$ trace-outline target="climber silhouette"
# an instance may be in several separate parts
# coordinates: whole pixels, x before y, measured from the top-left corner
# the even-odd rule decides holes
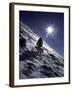
[[[40,55],[41,55],[42,52],[43,54],[43,49],[42,48],[43,42],[42,38],[39,38],[35,47]]]
[[[42,47],[43,43],[43,42],[42,38],[39,38],[37,44],[38,47]]]

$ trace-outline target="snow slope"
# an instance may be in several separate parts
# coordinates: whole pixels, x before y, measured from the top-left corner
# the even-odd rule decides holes
[[[23,43],[21,41],[20,40],[24,41],[22,40],[26,40],[26,46],[20,46],[19,51],[19,78],[22,79],[38,78],[46,78],[59,77],[63,77],[64,75],[64,61],[63,57],[62,57],[56,52],[48,45],[43,41],[43,45],[42,49],[43,51],[40,55],[39,51],[40,49],[37,50],[35,46],[36,46],[37,41],[40,37],[33,32],[32,31],[32,30],[21,22],[20,21],[20,26],[19,26],[20,28],[19,33],[20,39],[19,41],[21,42],[19,43]]]

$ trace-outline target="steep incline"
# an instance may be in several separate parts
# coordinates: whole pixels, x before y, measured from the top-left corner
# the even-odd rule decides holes
[[[39,40],[39,36],[32,32],[30,28],[29,28],[21,22],[20,23],[20,28],[19,32],[20,30],[20,36],[19,34],[20,38],[19,42],[20,40],[20,44],[19,55],[20,53],[19,58],[20,58],[19,65],[19,78],[22,79],[37,78],[46,78],[59,77],[63,77],[64,75],[64,59],[57,53],[48,45],[43,41],[43,45],[42,50],[44,51],[40,54],[39,52],[40,48],[36,49],[36,46],[35,48],[38,38]],[[26,46],[25,44],[26,42]]]

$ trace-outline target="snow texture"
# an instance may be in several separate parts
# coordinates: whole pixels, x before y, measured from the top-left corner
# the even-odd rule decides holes
[[[19,32],[19,79],[24,79],[39,78],[50,78],[59,77],[63,77],[64,75],[64,61],[63,57],[62,57],[54,50],[47,44],[45,44],[47,43],[43,41],[43,47],[39,48],[36,48],[36,44],[38,40],[40,37],[36,34],[33,32],[32,31],[32,30],[21,22],[20,21]],[[40,53],[41,50],[42,50],[44,51]]]

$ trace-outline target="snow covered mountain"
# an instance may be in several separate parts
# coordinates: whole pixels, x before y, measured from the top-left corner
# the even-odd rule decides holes
[[[19,53],[19,79],[23,79],[38,78],[46,78],[63,77],[64,75],[64,61],[63,57],[62,57],[56,52],[47,44],[45,44],[47,43],[43,41],[43,45],[42,49],[43,51],[40,55],[39,50],[41,49],[36,49],[36,47],[35,47],[37,42],[40,37],[33,32],[32,31],[32,30],[21,22],[20,21],[19,32],[19,46],[20,44]]]

